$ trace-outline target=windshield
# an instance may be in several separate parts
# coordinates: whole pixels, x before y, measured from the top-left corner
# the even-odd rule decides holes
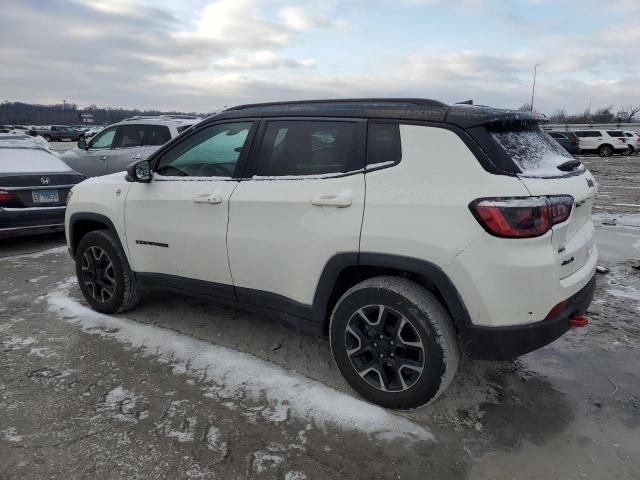
[[[494,139],[518,166],[524,176],[543,177],[554,177],[567,174],[556,167],[560,165],[576,159],[557,142],[534,124],[525,124],[523,125],[509,125],[491,129],[491,134]],[[578,170],[584,170],[584,166],[580,165]]]

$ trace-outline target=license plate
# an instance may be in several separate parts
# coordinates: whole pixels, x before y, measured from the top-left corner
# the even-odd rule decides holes
[[[34,203],[55,203],[59,202],[58,190],[38,190],[36,191],[32,191],[32,198]]]

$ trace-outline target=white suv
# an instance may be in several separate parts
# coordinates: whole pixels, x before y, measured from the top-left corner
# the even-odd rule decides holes
[[[580,130],[572,132],[579,138],[579,145],[580,151],[584,153],[595,152],[602,157],[609,157],[615,153],[621,154],[627,152],[628,148],[626,137],[622,131],[618,130],[588,129],[590,130]]]
[[[88,140],[82,139],[78,142],[78,147],[66,152],[61,156],[62,160],[75,170],[89,177],[104,175],[125,170],[130,163],[139,159],[145,159],[162,145],[202,119],[186,115],[163,115],[161,116],[135,116],[109,126],[103,129],[93,137]]]
[[[121,312],[136,305],[145,285],[163,286],[282,312],[295,326],[329,336],[335,362],[352,387],[369,400],[390,408],[414,408],[438,396],[452,380],[462,353],[482,359],[509,359],[546,345],[581,322],[594,293],[597,253],[591,214],[596,182],[584,166],[539,129],[536,118],[526,113],[471,106],[448,106],[432,100],[361,99],[357,100],[291,102],[236,107],[209,118],[158,150],[150,159],[132,164],[126,172],[88,180],[75,187],[66,212],[66,237],[83,294],[90,306],[104,313]]]

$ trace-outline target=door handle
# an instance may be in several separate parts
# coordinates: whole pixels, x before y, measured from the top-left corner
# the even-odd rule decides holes
[[[197,194],[192,197],[193,202],[196,203],[217,204],[221,204],[223,201],[222,196],[218,191],[213,193],[203,193]]]
[[[106,156],[103,156],[99,157],[99,160],[104,161],[108,160],[107,159],[107,157]]]
[[[351,206],[353,197],[351,190],[345,190],[337,194],[319,194],[314,197],[311,201],[312,205],[317,206],[331,206],[339,208],[343,208]]]

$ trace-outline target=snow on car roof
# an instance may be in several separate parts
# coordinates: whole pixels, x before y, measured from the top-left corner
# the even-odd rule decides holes
[[[7,134],[0,134],[0,148],[5,149],[30,149],[43,150],[51,152],[51,151],[45,141],[37,137],[21,134],[9,133]]]

